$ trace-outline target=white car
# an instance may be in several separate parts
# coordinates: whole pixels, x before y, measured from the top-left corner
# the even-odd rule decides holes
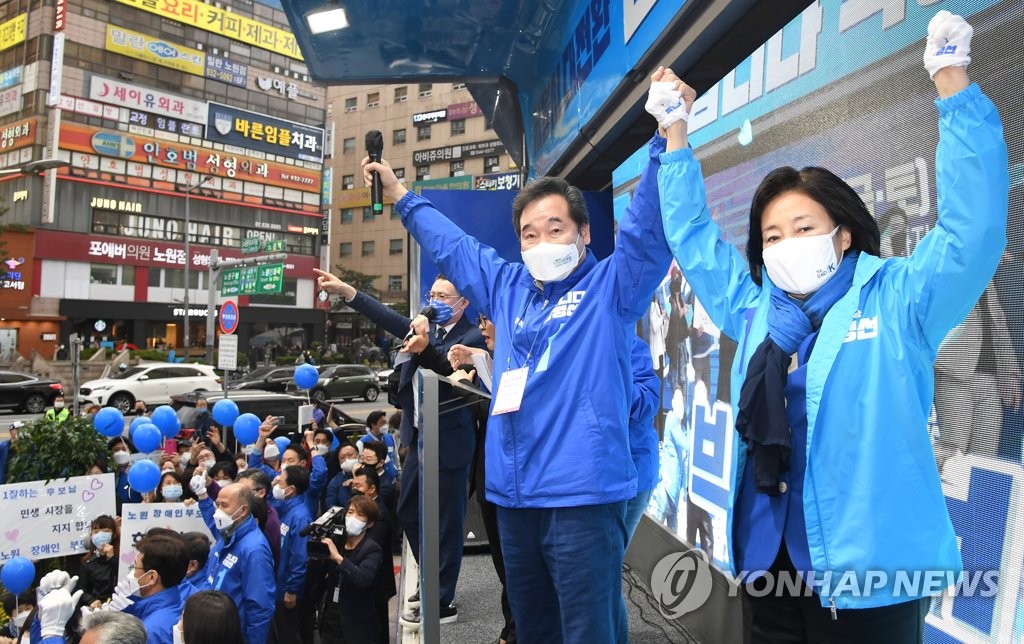
[[[218,391],[222,389],[221,378],[217,376],[212,366],[200,364],[183,364],[153,363],[136,366],[109,378],[85,382],[79,389],[80,403],[104,405],[115,407],[126,413],[132,409],[137,401],[142,401],[149,406],[170,403],[172,396],[198,391]]]

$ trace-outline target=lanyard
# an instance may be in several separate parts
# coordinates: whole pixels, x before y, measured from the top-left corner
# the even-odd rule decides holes
[[[510,342],[509,354],[507,358],[507,370],[511,370],[511,358],[515,348],[515,338],[518,333],[519,325],[513,324],[514,330],[511,335]],[[533,351],[543,329],[538,329],[530,345],[522,366],[528,367]],[[531,293],[531,297],[527,301],[522,313],[518,319],[525,328],[526,322],[525,316],[536,295],[535,293]],[[548,301],[549,300],[545,300],[542,306],[541,313],[545,313]]]

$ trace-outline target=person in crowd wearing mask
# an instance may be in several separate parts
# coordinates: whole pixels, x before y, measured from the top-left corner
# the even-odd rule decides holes
[[[248,459],[247,455],[243,452],[238,452],[234,454],[234,461],[239,472],[242,472],[249,469],[248,463]]]
[[[195,495],[192,492],[185,484],[182,475],[172,470],[162,472],[160,483],[154,491],[152,502],[163,503],[163,502],[176,503],[191,499],[195,499]]]
[[[135,545],[138,553],[126,579],[127,583],[126,595],[134,602],[122,611],[139,618],[143,623],[148,634],[148,644],[173,644],[173,627],[178,621],[182,602],[178,586],[185,577],[189,561],[183,541],[178,537],[148,534]]]
[[[3,608],[9,619],[6,631],[0,637],[0,644],[26,644],[39,641],[41,637],[38,631],[40,621],[33,619],[36,607],[36,592],[30,588],[18,595],[7,593],[3,600]]]
[[[397,592],[393,567],[387,564],[392,561],[393,551],[393,533],[398,529],[393,523],[391,510],[379,493],[381,482],[376,471],[367,466],[356,468],[353,476],[352,493],[355,498],[360,496],[373,500],[377,507],[377,516],[365,535],[376,542],[381,547],[382,561],[373,588],[377,616],[381,621],[381,642],[386,644],[389,627],[388,603]]]
[[[194,423],[194,434],[198,440],[202,440],[206,438],[211,429],[216,430],[213,426],[212,415],[208,408],[208,403],[205,398],[199,397],[195,403],[195,407],[196,413]]]
[[[365,496],[353,496],[345,516],[345,541],[339,549],[332,539],[326,537],[322,540],[328,549],[335,581],[332,587],[328,588],[320,630],[322,642],[349,642],[372,643],[380,640],[381,621],[378,616],[375,598],[372,592],[381,566],[386,565],[390,568],[390,562],[384,562],[380,545],[372,539],[366,538],[368,529],[373,527],[378,515],[378,505]]]
[[[1006,144],[996,107],[967,76],[972,28],[960,17],[941,10],[930,21],[923,59],[938,94],[939,141],[936,157],[937,223],[906,258],[880,259],[880,230],[857,193],[835,174],[817,167],[775,169],[759,183],[751,203],[745,263],[733,245],[724,241],[708,210],[701,169],[688,146],[685,122],[668,126],[669,142],[659,177],[665,229],[679,265],[715,325],[742,347],[732,366],[734,423],[748,449],[738,450],[728,504],[732,538],[727,559],[735,570],[763,571],[746,577],[748,585],[764,575],[801,579],[797,573],[863,579],[871,570],[944,571],[943,578],[955,579],[964,567],[933,456],[927,425],[933,397],[932,363],[945,334],[966,317],[994,274],[1006,241],[1009,175]],[[755,641],[782,640],[920,642],[929,595],[942,589],[932,585],[900,589],[891,575],[862,593],[843,585],[798,587],[787,593],[744,592],[744,611],[752,616],[745,635]],[[692,97],[695,92],[666,71],[677,92]]]
[[[384,465],[384,460],[387,454],[385,443],[373,441],[364,445],[360,460],[361,465],[369,469],[373,469],[379,480],[377,487],[382,500],[392,516],[397,515],[398,501],[398,496],[394,479],[388,473]]]
[[[143,498],[141,494],[132,489],[129,483],[127,473],[130,466],[131,456],[136,451],[130,439],[118,436],[110,439],[107,443],[108,448],[112,454],[112,458],[115,464],[116,508],[117,514],[120,515],[122,504],[127,503],[141,503]]]
[[[9,438],[0,442],[0,484],[4,483],[6,479],[7,468],[10,456],[10,450],[12,446],[17,440],[18,435],[20,428],[26,424],[22,421],[15,421],[9,425]]]
[[[238,482],[249,488],[257,498],[254,514],[265,537],[270,546],[275,566],[280,560],[281,538],[282,533],[280,517],[276,509],[270,501],[273,479],[262,470],[251,468],[244,471],[239,475]]]
[[[387,415],[385,411],[377,410],[372,412],[367,416],[365,433],[358,441],[357,447],[361,452],[365,444],[372,442],[379,442],[384,444],[386,448],[386,456],[383,460],[385,470],[393,483],[398,477],[397,462],[397,451],[394,437],[387,432]]]
[[[136,401],[136,402],[132,411],[130,414],[139,417],[147,417],[150,415],[148,409],[146,405],[143,401]]]
[[[222,592],[214,590],[203,590],[188,598],[185,602],[179,623],[175,627],[175,644],[246,644],[245,635],[242,628],[238,610],[231,597]]]
[[[238,473],[235,463],[230,461],[216,461],[209,470],[207,475],[221,486],[227,485],[235,482]]]
[[[322,424],[318,424],[318,428],[313,431],[312,440],[312,447],[311,452],[320,455],[326,459],[330,451],[332,443],[334,438],[334,434]],[[316,420],[313,424],[317,424]]]
[[[82,600],[83,604],[92,608],[97,608],[110,599],[117,583],[118,553],[117,543],[118,529],[115,519],[107,515],[101,515],[92,521],[87,547],[79,573],[78,589],[83,591]]]
[[[70,416],[70,411],[65,406],[65,402],[62,395],[58,395],[54,399],[52,408],[48,409],[43,416],[45,420],[53,423],[60,424],[64,423]]]
[[[388,417],[387,432],[394,437],[400,437],[402,418],[402,413],[401,409],[397,409]],[[396,462],[396,466],[401,472],[408,450],[408,446],[402,446],[401,441],[396,438],[399,444],[397,451],[398,458]]]
[[[355,447],[349,443],[344,443],[338,448],[337,459],[339,470],[331,479],[326,489],[323,506],[327,508],[338,506],[347,506],[351,495],[351,484],[353,472],[359,464],[359,456]]]
[[[475,439],[475,431],[469,410],[462,409],[439,416],[441,451],[439,463],[440,531],[440,618],[446,623],[457,621],[459,613],[453,603],[462,559],[467,486]],[[412,446],[403,465],[403,482],[399,491],[397,518],[411,545],[414,558],[419,561],[420,529],[420,502],[418,436],[416,424],[418,418],[416,376],[419,367],[418,356],[400,364],[397,390],[398,406],[402,409],[401,446]],[[483,338],[465,315],[469,302],[450,280],[438,275],[427,294],[428,306],[436,313],[428,331],[432,343],[443,354],[456,344],[483,347]],[[320,289],[342,296],[348,305],[397,337],[405,337],[412,321],[328,273],[314,269]],[[442,384],[439,398],[442,403],[454,397],[450,385]],[[410,624],[419,617],[410,614]]]
[[[209,580],[203,575],[209,556],[211,544],[207,535],[201,532],[194,531],[180,534],[180,536],[185,546],[189,561],[185,577],[179,586],[179,591],[183,602],[195,593],[210,589]]]
[[[194,442],[188,439],[178,440],[176,448],[178,453],[177,469],[187,481],[190,477],[195,465],[191,460],[192,456],[192,449]]]
[[[280,463],[282,467],[292,465],[300,466],[310,470],[309,485],[304,494],[304,498],[311,515],[318,517],[320,498],[327,484],[327,465],[322,455],[314,454],[311,458],[304,447],[296,443],[291,443],[285,448],[284,453],[280,455]],[[276,478],[277,472],[266,463],[268,450],[278,451],[275,442],[268,439],[277,427],[277,417],[270,416],[261,425],[259,429],[259,437],[255,445],[255,449],[249,460],[250,467],[261,467],[259,455],[262,448],[264,456],[263,468],[272,478]],[[304,439],[307,444],[312,444],[313,432],[307,430]]]
[[[306,578],[307,545],[308,537],[300,536],[300,531],[312,522],[312,516],[304,499],[304,495],[309,485],[309,470],[299,465],[286,465],[271,487],[274,500],[272,504],[278,511],[281,521],[281,553],[276,576],[276,608],[268,642],[279,644],[299,642],[300,614],[298,603],[302,601]]]
[[[200,509],[216,541],[210,552],[205,574],[212,589],[226,593],[236,603],[247,643],[266,643],[274,610],[276,587],[274,572],[275,568],[269,544],[260,531],[252,510],[259,501],[252,490],[240,483],[231,484],[221,490],[215,504],[205,492],[202,475],[193,476],[191,486],[199,498]]]

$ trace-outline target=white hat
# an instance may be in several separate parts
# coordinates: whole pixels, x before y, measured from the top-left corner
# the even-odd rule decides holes
[[[10,424],[10,429],[18,429],[26,425],[26,421],[15,421]]]
[[[280,450],[274,442],[270,442],[264,447],[263,455],[265,459],[277,459],[280,455]]]

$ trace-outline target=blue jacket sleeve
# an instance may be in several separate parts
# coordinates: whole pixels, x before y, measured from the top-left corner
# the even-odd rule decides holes
[[[718,227],[708,211],[704,184],[699,164],[694,158],[692,149],[688,148],[662,154],[658,180],[665,234],[670,248],[688,283],[714,323],[729,337],[741,339],[744,325],[744,312],[756,303],[761,288],[751,278],[747,263],[735,247],[723,241]]]
[[[0,484],[6,483],[6,475],[9,457],[10,440],[3,441],[0,441]]]
[[[211,533],[215,541],[220,538],[219,530],[214,522],[213,517],[215,509],[213,500],[209,496],[205,499],[199,499],[199,508],[204,521]]]
[[[340,472],[332,478],[327,487],[325,498],[325,508],[337,506],[347,506],[350,499],[350,493],[348,488],[342,484],[345,479],[344,473]]]
[[[307,551],[307,545],[308,537],[299,536],[299,531],[310,523],[309,516],[301,517],[291,529],[289,535],[289,551],[287,555],[288,566],[285,577],[284,592],[298,595],[302,593],[306,575]]]
[[[665,231],[661,218],[661,205],[658,187],[658,171],[661,163],[660,156],[665,148],[665,138],[655,135],[649,143],[649,162],[643,173],[621,220],[612,259],[616,278],[615,292],[620,314],[629,322],[634,322],[646,313],[650,303],[651,295],[665,276],[671,262],[672,255],[665,237]]]
[[[306,495],[318,500],[324,490],[328,480],[328,471],[326,463],[324,459],[321,455],[317,454],[312,457],[312,467],[309,478],[309,484]]]
[[[409,331],[411,320],[362,292],[357,292],[352,301],[347,303],[350,307],[363,315],[371,321],[380,326],[393,335],[402,339]]]
[[[926,340],[935,351],[948,331],[965,318],[978,300],[994,274],[1005,246],[1009,188],[1008,155],[998,111],[977,85],[973,84],[957,94],[936,102],[939,113],[939,142],[936,155],[936,182],[938,215],[936,225],[920,242],[906,263],[906,283]]]
[[[652,425],[659,406],[661,382],[656,374],[648,345],[638,337],[634,341],[632,351],[633,382],[631,406],[629,415],[630,423],[641,423],[645,425]]]
[[[274,564],[268,547],[253,550],[246,566],[246,574],[242,576],[244,588],[242,601],[246,623],[243,625],[247,643],[266,643],[275,607],[275,596],[276,588]]]

